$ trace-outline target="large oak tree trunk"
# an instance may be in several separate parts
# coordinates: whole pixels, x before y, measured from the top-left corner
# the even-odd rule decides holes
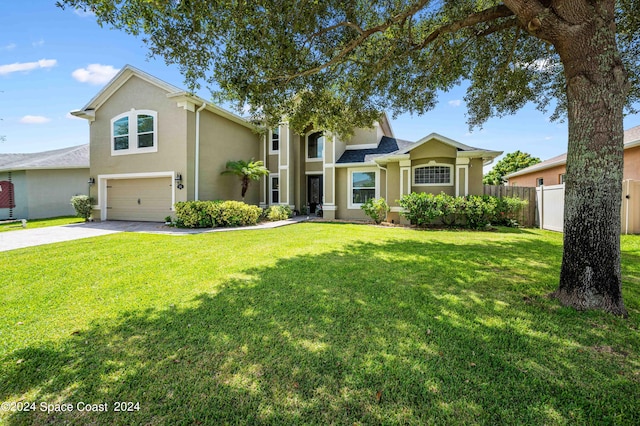
[[[605,17],[597,16],[588,22],[583,22],[571,37],[556,45],[565,69],[569,120],[569,137],[565,191],[564,249],[559,287],[553,294],[562,304],[580,309],[600,309],[619,315],[627,315],[622,299],[621,286],[620,245],[622,180],[623,168],[623,107],[626,97],[627,79],[618,51],[610,46],[616,46],[614,24]]]

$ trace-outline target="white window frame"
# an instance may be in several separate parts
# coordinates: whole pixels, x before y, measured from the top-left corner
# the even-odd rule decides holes
[[[361,209],[362,203],[353,203],[353,174],[356,173],[375,172],[375,197],[376,199],[380,197],[380,178],[379,169],[376,167],[364,167],[362,168],[349,168],[348,171],[348,209]]]
[[[268,205],[277,205],[281,203],[281,199],[280,186],[281,186],[280,177],[279,173],[273,174],[275,173],[271,173],[268,177],[269,177],[269,186],[268,201]],[[278,179],[278,189],[275,190],[278,192],[278,202],[276,203],[273,202],[273,197],[272,197],[274,189],[273,188],[273,181],[274,177]]]
[[[268,140],[269,146],[269,154],[278,154],[280,150],[279,149],[280,144],[282,140],[281,133],[281,125],[269,130],[269,136]],[[273,135],[273,130],[276,130],[274,129],[278,129],[278,149],[276,150],[273,149],[273,140],[274,142]]]
[[[566,173],[562,173],[560,174],[559,175],[559,184],[564,184],[565,182],[566,177]]]
[[[412,186],[424,187],[447,186],[454,186],[454,165],[452,164],[442,163],[430,162],[416,165],[412,167]],[[448,183],[416,183],[415,177],[415,173],[416,169],[423,168],[426,167],[445,167],[449,168],[449,178],[450,178]]]
[[[133,109],[129,111],[118,115],[112,118],[110,122],[110,137],[111,155],[113,156],[134,154],[153,153],[158,151],[158,125],[157,112],[152,110],[137,110]],[[153,117],[153,146],[140,148],[138,146],[138,138],[137,119],[139,115],[147,115]],[[114,140],[114,123],[124,117],[128,118],[129,128],[129,132],[128,136],[129,140],[129,149],[116,150]]]
[[[312,131],[305,136],[305,158],[306,162],[322,162],[324,157],[324,151],[326,147],[326,141],[327,135],[322,131]],[[324,139],[323,143],[322,154],[320,157],[316,157],[310,158],[309,155],[309,137],[315,133],[320,133],[322,138]]]
[[[544,185],[544,178],[536,178],[536,187],[538,187]]]

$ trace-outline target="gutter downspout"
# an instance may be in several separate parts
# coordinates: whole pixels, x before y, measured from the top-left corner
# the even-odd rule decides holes
[[[199,201],[199,167],[200,145],[200,112],[207,106],[206,102],[203,102],[202,106],[196,110],[195,148],[195,174],[194,172],[195,188],[194,197],[195,201]]]
[[[629,232],[629,210],[630,202],[629,204],[630,192],[630,180],[626,180],[626,189],[625,200],[626,204],[625,219],[625,234],[626,236]]]

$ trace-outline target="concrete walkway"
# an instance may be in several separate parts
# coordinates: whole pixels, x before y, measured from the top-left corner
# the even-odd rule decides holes
[[[22,229],[0,233],[0,252],[34,246],[100,236],[123,232],[135,232],[171,235],[185,235],[218,232],[225,232],[241,230],[254,230],[275,228],[309,220],[309,216],[298,216],[286,220],[262,223],[254,226],[231,228],[197,229],[187,229],[170,227],[160,223],[119,221],[94,222],[30,229]]]

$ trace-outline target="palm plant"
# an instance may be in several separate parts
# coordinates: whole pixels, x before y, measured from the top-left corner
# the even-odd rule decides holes
[[[243,202],[251,180],[259,180],[261,176],[265,176],[269,174],[268,169],[264,166],[262,161],[255,161],[252,159],[249,161],[240,160],[234,161],[228,161],[226,164],[226,170],[221,173],[224,174],[232,174],[238,176],[241,180],[241,195]]]

